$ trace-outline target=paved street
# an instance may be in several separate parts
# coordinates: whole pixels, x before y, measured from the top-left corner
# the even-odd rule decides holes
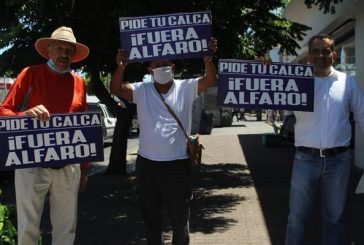
[[[294,151],[293,147],[267,147],[262,145],[262,133],[273,133],[272,127],[263,122],[257,122],[252,120],[245,122],[235,122],[233,126],[228,128],[215,128],[211,135],[202,135],[202,141],[206,149],[203,153],[203,165],[195,175],[194,196],[191,213],[191,244],[202,245],[279,245],[283,244],[286,221],[288,210],[288,197],[291,166]],[[135,186],[135,175],[120,176],[103,174],[102,169],[107,167],[98,164],[98,170],[90,177],[88,191],[80,194],[78,227],[76,245],[120,245],[146,244],[143,239],[143,226],[139,212]],[[345,215],[345,223],[347,227],[345,244],[355,245],[364,244],[364,236],[362,231],[364,226],[364,200],[362,196],[354,195],[355,186],[361,173],[354,169],[351,180],[347,207]],[[306,244],[320,244],[321,223],[318,204],[314,211],[314,216],[308,230]],[[42,224],[45,245],[50,244],[50,227],[48,218],[44,217]],[[170,244],[170,227],[166,220],[165,231],[166,244]],[[135,158],[135,148],[128,151],[128,160],[131,164]],[[7,200],[11,202],[11,184],[8,184],[6,190]]]

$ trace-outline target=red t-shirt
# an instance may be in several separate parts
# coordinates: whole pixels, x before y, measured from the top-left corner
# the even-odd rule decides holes
[[[22,111],[17,111],[17,109],[22,102],[26,94],[29,93],[27,104],[24,111],[41,104],[51,113],[58,113],[79,112],[86,111],[86,88],[83,79],[71,72],[64,74],[59,74],[52,71],[45,63],[40,65],[31,66],[22,70],[16,79],[7,96],[0,107],[0,116],[21,116],[26,114]],[[88,168],[88,163],[81,164],[81,168]]]

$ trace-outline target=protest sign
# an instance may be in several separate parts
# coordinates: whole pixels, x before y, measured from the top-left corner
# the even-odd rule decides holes
[[[32,117],[0,117],[0,170],[5,170],[21,168],[40,167],[49,167],[62,166],[68,164],[80,163],[94,161],[103,161],[103,146],[101,116],[99,112],[85,112],[83,113],[51,114],[49,121],[44,122]]]
[[[261,62],[227,59],[221,59],[219,63],[218,103],[221,106],[257,109],[271,109],[284,110],[307,111],[313,111],[314,95],[314,85],[313,66],[309,65],[278,63],[273,63],[269,65],[265,65]]]
[[[210,11],[203,11],[205,12],[179,13],[153,16],[131,17],[120,17],[119,20],[121,47],[129,53],[129,62],[142,62],[160,59],[166,60],[201,57],[210,54],[208,43],[211,36],[211,30],[212,20]]]

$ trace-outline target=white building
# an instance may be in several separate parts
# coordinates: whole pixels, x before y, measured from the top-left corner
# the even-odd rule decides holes
[[[298,56],[296,57],[289,56],[281,57],[281,61],[286,62],[305,63],[306,52],[308,48],[308,39],[314,35],[323,33],[331,35],[336,40],[336,50],[338,57],[335,67],[344,70],[352,75],[356,75],[356,79],[364,91],[364,0],[343,0],[343,3],[335,4],[336,14],[323,14],[323,11],[315,7],[308,9],[303,0],[291,0],[284,12],[283,16],[292,21],[307,25],[313,28],[307,34],[303,41],[299,42],[301,48],[297,50]],[[355,150],[355,164],[364,169],[364,153],[362,150]],[[357,127],[355,132],[355,144],[357,149],[363,146],[364,142],[364,138]]]

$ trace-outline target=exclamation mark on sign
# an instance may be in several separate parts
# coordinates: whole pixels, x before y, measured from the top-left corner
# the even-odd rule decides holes
[[[301,99],[301,104],[303,105],[307,105],[307,94],[302,94]]]
[[[208,51],[208,48],[207,41],[208,40],[205,39],[201,40],[201,42],[203,51]]]
[[[91,143],[90,146],[90,150],[91,156],[96,156],[96,147],[95,143]]]

